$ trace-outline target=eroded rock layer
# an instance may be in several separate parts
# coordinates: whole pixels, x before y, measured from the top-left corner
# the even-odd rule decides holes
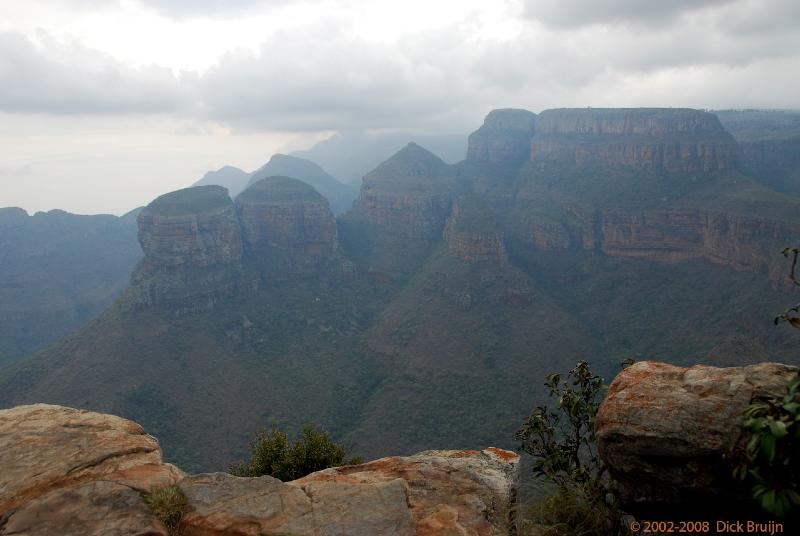
[[[447,164],[428,151],[414,143],[410,144],[379,166],[364,178],[357,210],[362,213],[368,223],[386,234],[414,239],[433,240],[440,238],[450,207],[454,182],[449,173]]]
[[[479,163],[490,162],[496,164],[518,164],[526,160],[530,153],[530,142],[534,132],[536,115],[531,112],[520,109],[498,109],[490,112],[486,117],[482,126],[469,136],[467,153],[466,158],[468,162]]]
[[[734,169],[737,149],[734,139],[722,127],[715,115],[697,110],[685,109],[547,109],[536,117],[536,131],[531,144],[530,159],[535,162],[555,161],[583,167],[599,164],[623,166],[673,172],[709,172]]]
[[[507,253],[500,233],[491,210],[480,199],[473,197],[459,198],[454,204],[444,232],[444,239],[452,256],[471,263],[483,263],[487,262],[504,263],[507,259]]]
[[[639,362],[627,368],[615,378],[599,411],[597,421],[598,447],[601,457],[613,478],[618,482],[623,501],[632,509],[642,511],[652,507],[679,517],[682,509],[714,511],[721,506],[733,507],[746,494],[736,487],[732,479],[734,451],[747,439],[742,427],[744,410],[758,395],[769,394],[782,395],[791,379],[798,375],[798,367],[772,363],[765,363],[744,367],[721,368],[702,366],[684,368],[657,362]]]
[[[326,199],[310,186],[298,180],[287,177],[269,177],[254,183],[237,197],[236,206],[240,221],[246,251],[252,257],[280,272],[295,273],[319,266],[334,255],[338,248],[336,222]]]

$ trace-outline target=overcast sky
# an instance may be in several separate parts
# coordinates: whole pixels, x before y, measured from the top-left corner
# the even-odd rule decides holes
[[[79,213],[124,213],[160,194],[190,184],[208,170],[229,164],[252,170],[265,162],[275,152],[303,148],[340,130],[359,129],[465,134],[479,126],[484,115],[494,107],[522,107],[536,112],[558,106],[652,106],[800,108],[800,2],[794,0],[404,0],[29,0],[21,1],[0,1],[0,206],[20,206],[30,211],[60,208]]]

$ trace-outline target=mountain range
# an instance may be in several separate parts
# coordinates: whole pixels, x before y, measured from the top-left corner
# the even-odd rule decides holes
[[[138,237],[143,254],[122,297],[84,327],[34,355],[0,369],[0,408],[39,400],[113,413],[137,420],[162,440],[165,455],[188,469],[220,469],[243,457],[255,429],[274,425],[293,431],[309,420],[324,426],[359,454],[370,457],[441,447],[513,446],[513,433],[534,404],[544,402],[543,377],[585,359],[608,378],[624,358],[660,360],[675,363],[745,364],[771,358],[788,363],[800,363],[792,333],[772,326],[774,314],[797,301],[786,278],[788,266],[780,252],[800,235],[800,199],[768,173],[748,172],[746,141],[734,138],[713,113],[689,109],[585,109],[549,109],[538,114],[518,109],[493,110],[468,140],[466,159],[451,165],[417,143],[410,143],[365,175],[353,207],[337,218],[321,187],[278,166],[283,157],[232,198],[223,186],[203,185],[164,194],[138,212]],[[245,177],[228,169],[223,175],[243,183]],[[789,186],[792,171],[780,180]]]

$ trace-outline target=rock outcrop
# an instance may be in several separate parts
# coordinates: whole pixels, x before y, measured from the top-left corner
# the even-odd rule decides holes
[[[583,168],[597,164],[674,172],[709,172],[734,169],[736,160],[736,144],[732,136],[723,129],[717,117],[710,113],[689,109],[586,109],[548,109],[537,116],[535,133],[531,145],[530,159],[535,162],[559,162]]]
[[[241,223],[243,240],[247,254],[275,274],[292,274],[305,273],[321,266],[335,255],[338,249],[336,222],[326,199],[307,183],[288,177],[270,177],[255,182],[236,198],[236,209]]]
[[[743,411],[755,397],[766,393],[783,394],[790,380],[799,374],[798,367],[772,363],[730,368],[699,366],[684,368],[658,362],[639,362],[627,368],[615,378],[599,411],[597,421],[598,447],[600,455],[611,475],[618,483],[623,501],[632,512],[669,511],[673,517],[697,509],[708,512],[719,506],[735,508],[742,492],[733,484],[731,454],[747,440],[742,427]]]
[[[138,216],[139,240],[145,257],[134,273],[128,295],[129,302],[135,305],[164,305],[180,312],[209,309],[220,298],[230,294],[235,288],[242,257],[241,232],[233,203],[224,187],[216,186],[200,186],[176,191],[161,196],[144,208]]]
[[[544,249],[579,248],[600,251],[609,256],[647,259],[655,262],[670,263],[696,258],[700,258],[741,271],[752,272],[766,272],[774,285],[782,284],[787,276],[784,258],[777,254],[784,244],[790,244],[800,232],[800,224],[794,222],[713,211],[669,209],[655,209],[636,211],[624,211],[613,209],[590,211],[573,207],[566,207],[571,221],[578,224],[573,226],[552,222],[532,222],[527,235],[521,238],[536,247]]]
[[[0,534],[59,534],[64,535],[103,534],[167,534],[160,523],[142,503],[139,493],[174,484],[185,476],[180,470],[163,462],[158,441],[145,433],[140,425],[119,417],[58,406],[35,404],[0,411]]]
[[[505,263],[507,259],[507,253],[502,238],[491,209],[479,199],[474,197],[460,198],[453,203],[452,212],[447,222],[444,233],[444,238],[451,256],[472,263]]]
[[[473,163],[519,164],[527,160],[530,154],[530,147],[531,139],[534,133],[536,115],[529,111],[521,109],[498,109],[490,112],[486,117],[482,126],[469,136],[466,160]]]
[[[440,238],[450,207],[455,183],[446,164],[434,154],[411,142],[404,148],[364,177],[359,201],[356,210],[361,213],[368,223],[388,235],[414,239],[433,240]]]
[[[168,531],[143,502],[141,493],[177,484],[189,503],[180,528],[184,536],[250,536],[291,534],[295,536],[372,536],[376,535],[415,536],[515,536],[519,455],[495,447],[480,451],[427,451],[414,456],[384,458],[369,463],[324,470],[286,484],[272,477],[242,478],[223,473],[185,476],[173,466],[163,463],[157,441],[133,422],[117,417],[57,406],[37,404],[0,411],[0,531],[0,535],[166,535]]]

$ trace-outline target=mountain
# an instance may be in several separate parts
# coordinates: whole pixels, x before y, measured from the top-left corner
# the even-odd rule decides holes
[[[193,186],[216,185],[226,188],[231,196],[235,197],[249,186],[262,179],[272,176],[287,176],[301,180],[312,186],[324,196],[329,202],[334,214],[340,214],[349,209],[358,194],[357,186],[342,183],[327,173],[320,167],[310,160],[282,154],[274,154],[267,163],[255,171],[247,173],[236,167],[228,166],[206,173],[203,178],[193,184]]]
[[[190,470],[223,468],[242,457],[255,429],[274,425],[293,431],[309,420],[325,426],[353,452],[369,457],[416,452],[444,444],[455,447],[514,446],[513,434],[533,405],[544,402],[543,377],[586,358],[606,378],[614,376],[623,358],[664,360],[678,365],[729,360],[742,364],[768,356],[790,363],[798,363],[795,334],[771,325],[774,314],[797,301],[785,283],[788,266],[779,252],[800,233],[800,199],[773,191],[737,169],[737,143],[713,114],[689,109],[561,109],[539,113],[507,109],[489,113],[484,125],[469,137],[467,160],[451,165],[416,143],[408,144],[364,176],[359,197],[348,213],[335,220],[328,201],[308,184],[285,176],[259,180],[232,200],[221,186],[188,188],[159,197],[138,214],[139,238],[144,254],[123,297],[87,326],[34,356],[0,370],[0,408],[39,400],[108,412],[138,420],[161,439],[166,456]]]
[[[738,158],[740,167],[751,176],[779,191],[793,195],[800,195],[800,111],[782,110],[724,110],[715,112],[727,130],[734,136],[738,143]]]
[[[348,211],[358,194],[358,187],[350,184],[343,184],[327,173],[319,166],[310,160],[282,154],[274,154],[268,163],[252,173],[247,184],[249,186],[262,179],[271,176],[286,176],[299,179],[313,187],[328,200],[334,214],[340,214]]]
[[[465,152],[465,140],[463,136],[449,135],[422,135],[406,132],[371,133],[354,131],[339,133],[318,143],[308,150],[292,152],[291,155],[314,161],[343,182],[359,184],[363,176],[403,147],[412,140],[427,147],[446,161],[452,163],[463,160]]]
[[[0,366],[38,350],[82,325],[105,309],[126,287],[132,268],[142,255],[136,240],[136,210],[122,217],[107,215],[81,216],[57,210],[29,215],[21,208],[0,208]]]
[[[215,171],[209,171],[199,180],[194,183],[193,186],[218,185],[227,188],[231,195],[235,196],[245,188],[250,180],[251,174],[244,171],[236,167],[227,165]]]

